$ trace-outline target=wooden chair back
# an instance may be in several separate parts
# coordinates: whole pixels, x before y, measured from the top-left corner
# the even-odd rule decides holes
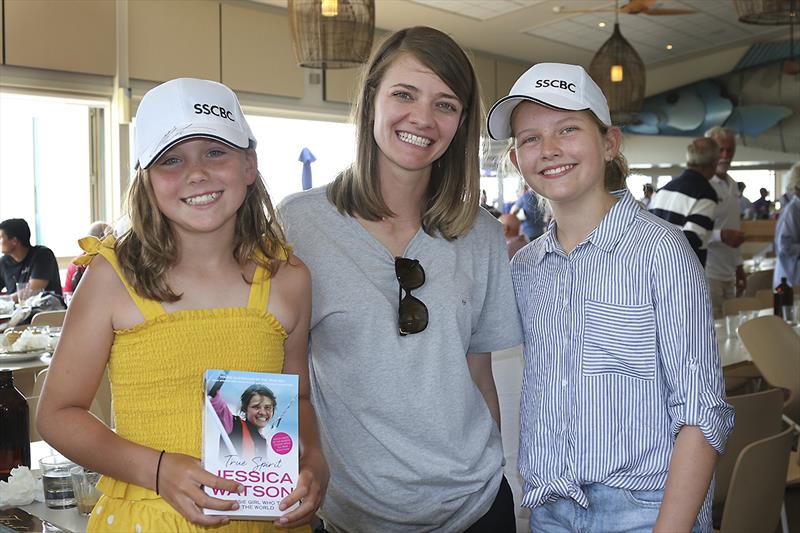
[[[737,298],[732,298],[723,301],[723,315],[726,316],[737,315],[740,311],[747,310],[756,310],[763,309],[758,299],[754,297],[741,297]]]
[[[34,326],[45,326],[44,325],[56,327],[62,327],[66,313],[66,310],[59,310],[57,311],[45,311],[37,313],[31,320],[31,325]]]
[[[785,399],[783,412],[796,423],[800,420],[800,336],[782,318],[772,315],[758,317],[748,321],[741,325],[738,330],[739,337],[766,381],[773,386],[788,390],[788,395]]]
[[[787,470],[793,435],[793,428],[787,428],[782,432],[747,445],[740,453],[733,471],[720,526],[720,533],[729,533],[749,531],[776,531],[784,498]]]

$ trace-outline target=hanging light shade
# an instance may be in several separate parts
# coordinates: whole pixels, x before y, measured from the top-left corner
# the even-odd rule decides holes
[[[784,25],[797,24],[799,15],[798,10],[800,7],[800,0],[733,0],[740,22],[751,24],[766,25]]]
[[[374,0],[288,0],[288,12],[294,52],[297,63],[300,67],[333,69],[354,67],[366,63],[371,52],[374,33],[375,19]]]
[[[614,122],[626,122],[630,119],[632,114],[640,110],[644,99],[646,75],[644,63],[638,53],[622,35],[619,28],[619,24],[615,22],[613,34],[601,47],[592,59],[589,68],[589,74],[602,90],[608,101],[610,111]]]

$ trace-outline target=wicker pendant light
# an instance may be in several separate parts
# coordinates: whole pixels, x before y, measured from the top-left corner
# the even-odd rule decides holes
[[[616,123],[630,122],[632,115],[640,110],[644,99],[646,76],[644,63],[638,53],[621,34],[617,15],[612,35],[601,47],[592,59],[589,68],[589,74],[599,86],[607,98],[612,119]]]
[[[800,7],[800,0],[733,0],[740,22],[752,24],[765,25],[786,25],[797,24],[798,20]]]
[[[374,0],[288,0],[288,13],[295,57],[299,66],[310,68],[323,68],[330,69],[354,67],[366,63],[371,52],[375,25]]]

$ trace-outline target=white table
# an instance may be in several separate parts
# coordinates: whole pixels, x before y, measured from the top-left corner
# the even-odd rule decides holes
[[[81,533],[87,530],[88,517],[83,517],[78,513],[77,508],[63,509],[50,509],[43,503],[37,502],[19,507],[29,513],[62,528],[75,533]],[[31,463],[34,473],[38,472],[39,459],[52,454],[53,452],[49,445],[43,441],[31,442]]]

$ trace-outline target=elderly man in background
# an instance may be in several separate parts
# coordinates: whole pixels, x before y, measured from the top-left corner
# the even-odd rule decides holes
[[[709,242],[706,264],[706,273],[708,280],[714,317],[722,318],[722,302],[726,299],[732,298],[746,289],[746,280],[739,248],[746,237],[741,230],[741,218],[737,183],[727,174],[736,149],[735,131],[717,126],[709,129],[704,136],[714,139],[720,147],[720,155],[715,174],[709,182],[716,192],[718,201],[714,217],[714,229]]]
[[[793,193],[787,205],[781,209],[779,218],[776,227],[775,240],[776,266],[774,271],[773,286],[777,286],[781,281],[781,277],[786,277],[789,285],[794,286],[800,285],[800,166],[790,175],[786,190]]]
[[[714,226],[714,216],[717,203],[716,193],[708,182],[715,174],[721,147],[711,138],[702,138],[693,140],[687,147],[686,155],[687,169],[682,174],[665,185],[651,199],[649,209],[651,213],[680,227],[700,261],[701,265],[705,266],[708,242]]]

